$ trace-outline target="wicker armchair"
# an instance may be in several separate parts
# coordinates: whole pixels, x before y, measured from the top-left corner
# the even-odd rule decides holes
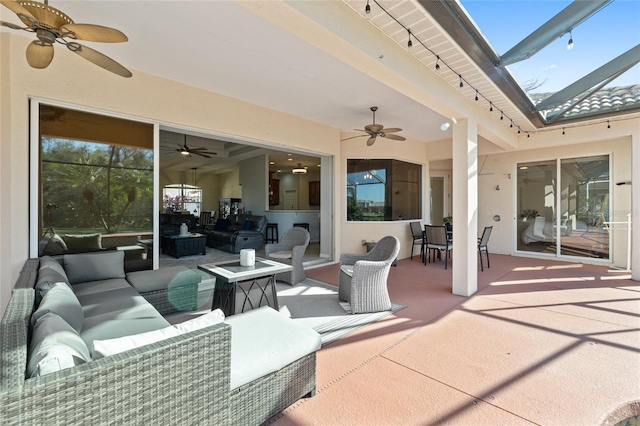
[[[391,304],[387,288],[387,280],[390,268],[399,253],[400,245],[398,238],[391,236],[386,236],[381,239],[368,254],[342,254],[340,258],[339,300],[349,302],[352,314],[390,310]]]
[[[265,245],[265,254],[267,258],[290,265],[294,268],[291,272],[287,272],[276,275],[276,279],[287,282],[293,286],[306,278],[303,266],[303,257],[310,240],[309,232],[305,228],[299,227],[294,227],[285,232],[279,243],[271,243]]]

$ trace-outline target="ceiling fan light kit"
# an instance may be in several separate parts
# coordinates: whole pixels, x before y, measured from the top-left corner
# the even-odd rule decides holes
[[[71,51],[96,65],[125,78],[131,77],[132,73],[126,68],[107,56],[91,48],[65,39],[113,43],[125,42],[129,40],[126,35],[118,30],[98,25],[88,24],[76,24],[71,18],[61,11],[49,5],[47,0],[43,3],[29,0],[0,0],[1,4],[16,14],[26,27],[22,27],[12,23],[0,21],[0,25],[13,29],[35,33],[37,38],[27,47],[26,54],[27,61],[30,66],[37,69],[44,69],[50,64],[54,56],[54,50],[53,46],[56,42],[64,45]]]
[[[350,139],[369,136],[367,142],[367,146],[372,146],[375,142],[378,136],[389,139],[400,141],[407,140],[402,136],[392,134],[403,130],[400,128],[386,128],[381,124],[375,124],[375,113],[378,109],[377,105],[376,106],[369,107],[373,114],[373,120],[372,124],[366,125],[363,130],[361,129],[355,129],[353,130],[364,132],[367,134],[344,139],[342,141]]]
[[[307,173],[307,169],[302,167],[300,162],[299,164],[298,162],[298,167],[293,169],[292,168],[292,173],[295,174],[305,174]]]

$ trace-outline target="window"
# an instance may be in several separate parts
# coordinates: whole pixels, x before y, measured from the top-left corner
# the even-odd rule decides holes
[[[185,184],[172,184],[164,187],[163,194],[163,211],[166,213],[173,213],[187,211],[197,216],[201,211],[202,189],[196,186]]]
[[[154,184],[153,125],[114,117],[48,105],[32,100],[32,110],[39,116],[38,125],[33,131],[33,151],[38,154],[37,163],[32,165],[31,199],[37,200],[30,212],[30,256],[89,251],[125,246],[143,235],[152,235],[155,207]],[[67,240],[74,242],[74,247],[67,246]]]
[[[420,207],[422,203],[421,198],[421,166],[419,165],[391,159],[347,159],[347,221],[391,221],[421,219]]]

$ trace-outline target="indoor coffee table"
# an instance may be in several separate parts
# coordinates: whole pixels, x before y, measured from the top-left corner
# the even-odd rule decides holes
[[[162,249],[163,253],[173,256],[177,258],[183,256],[199,254],[206,255],[206,235],[197,233],[191,233],[186,235],[178,235],[180,234],[162,236]]]
[[[279,311],[276,289],[276,274],[293,270],[291,266],[270,260],[256,258],[254,266],[241,266],[239,260],[198,265],[198,268],[215,276],[216,280],[213,295],[212,310],[219,308],[228,316],[248,311],[263,306],[269,306]]]

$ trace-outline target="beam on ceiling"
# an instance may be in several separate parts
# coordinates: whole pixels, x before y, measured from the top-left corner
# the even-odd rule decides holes
[[[610,0],[580,1],[576,0],[521,41],[503,55],[501,56],[500,63],[502,67],[530,58],[543,48],[570,31],[578,25],[612,1]]]

